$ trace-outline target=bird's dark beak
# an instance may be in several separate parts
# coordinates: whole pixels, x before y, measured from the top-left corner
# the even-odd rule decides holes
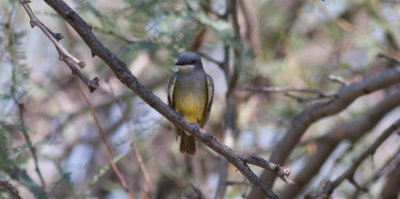
[[[175,64],[175,65],[182,66],[180,65],[185,65],[183,61],[182,60],[178,60]]]

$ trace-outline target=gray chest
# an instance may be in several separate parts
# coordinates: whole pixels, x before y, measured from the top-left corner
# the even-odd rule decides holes
[[[175,85],[174,92],[174,97],[175,105],[177,109],[183,112],[192,112],[197,114],[202,112],[205,107],[207,99],[207,88],[205,78],[206,78],[205,73],[200,71],[201,72],[195,72],[188,74],[178,74]]]

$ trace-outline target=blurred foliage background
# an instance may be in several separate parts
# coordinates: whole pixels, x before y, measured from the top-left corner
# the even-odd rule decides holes
[[[322,1],[260,0],[238,1],[233,12],[237,17],[237,24],[226,16],[227,4],[226,0],[114,0],[67,0],[68,4],[91,25],[97,37],[113,52],[127,64],[136,77],[166,102],[166,91],[169,78],[177,68],[173,65],[181,52],[191,50],[202,54],[206,72],[213,77],[216,91],[211,117],[205,129],[223,139],[227,85],[223,69],[224,49],[230,48],[230,67],[239,73],[234,93],[235,98],[237,137],[232,147],[236,150],[259,155],[266,159],[297,113],[317,102],[296,100],[279,93],[266,93],[243,91],[238,88],[264,86],[310,88],[330,92],[339,89],[341,85],[330,80],[329,75],[341,76],[348,82],[355,82],[393,66],[392,62],[376,57],[379,52],[399,58],[398,43],[400,32],[400,2],[387,0]],[[12,180],[24,198],[128,198],[109,166],[107,154],[87,105],[80,94],[76,79],[64,63],[58,60],[57,50],[38,28],[31,29],[27,15],[16,1],[0,1],[0,176]],[[199,143],[197,154],[190,158],[179,153],[172,124],[147,105],[117,80],[109,68],[97,57],[92,58],[91,51],[72,28],[42,1],[32,1],[31,6],[38,18],[52,30],[63,34],[62,44],[71,53],[87,63],[83,71],[91,78],[100,77],[100,87],[89,96],[118,160],[116,160],[136,198],[144,198],[149,190],[131,147],[130,132],[149,173],[153,192],[155,198],[193,198],[195,193],[192,186],[199,188],[207,198],[213,198],[218,180],[219,157]],[[352,163],[352,159],[375,140],[384,129],[400,115],[400,110],[396,109],[387,114],[371,132],[354,144],[342,142],[300,196],[308,190],[321,188],[325,181],[336,177]],[[360,98],[344,111],[315,123],[301,139],[306,141],[322,135],[330,129],[360,116],[371,106],[387,96],[387,91],[380,91]],[[361,181],[367,179],[390,157],[395,153],[400,141],[399,136],[393,135],[374,155],[373,161],[364,161],[356,176]],[[315,143],[307,142],[297,147],[285,165],[293,170],[292,177],[304,165],[305,157],[315,153]],[[242,198],[250,191],[250,185],[229,185],[224,198]],[[379,178],[361,198],[377,198],[385,181]],[[346,182],[334,192],[336,198],[349,198],[356,189]],[[121,101],[129,117],[130,131],[112,94],[110,88]],[[233,167],[229,167],[228,179],[246,182],[245,178]],[[35,169],[37,162],[43,176],[44,186]],[[0,190],[0,198],[13,198],[9,194]],[[278,180],[275,189],[285,187],[284,183]],[[262,169],[251,167],[259,174]],[[38,155],[35,159],[30,148]],[[311,97],[300,93],[301,97]]]

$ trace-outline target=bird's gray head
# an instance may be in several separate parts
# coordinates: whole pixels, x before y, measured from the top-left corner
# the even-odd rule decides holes
[[[193,52],[185,52],[180,55],[176,64],[179,68],[181,70],[185,70],[199,68],[203,68],[201,60],[201,58],[197,53]]]

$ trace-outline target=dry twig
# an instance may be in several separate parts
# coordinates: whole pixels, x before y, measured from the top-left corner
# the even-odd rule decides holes
[[[329,79],[342,85],[343,86],[347,86],[349,83],[342,77],[335,75],[331,75],[333,74],[329,75]]]
[[[24,128],[18,129],[21,131],[25,141],[32,155],[35,167],[35,170],[38,175],[39,178],[43,189],[45,189],[45,182],[43,176],[39,167],[38,158],[36,151],[36,147],[33,146],[31,139],[29,135],[26,127],[25,124],[24,114],[25,108],[23,103],[21,103],[17,96],[16,91],[16,76],[15,71],[16,71],[15,67],[13,67],[12,72],[12,77],[11,96],[18,109],[18,116],[20,121],[20,125]]]
[[[120,100],[116,97],[111,84],[109,84],[110,90],[111,93],[118,105],[122,114],[123,118],[125,122],[128,127],[128,133],[131,141],[131,145],[136,158],[138,161],[141,170],[144,176],[145,180],[147,186],[148,198],[152,198],[153,192],[153,187],[147,170],[142,157],[137,147],[135,139],[133,135],[133,131],[129,117],[122,105]]]
[[[383,53],[378,53],[378,57],[388,59],[386,60],[392,61],[398,64],[400,64],[400,60],[397,58],[387,54]]]
[[[297,100],[299,102],[306,102],[323,99],[328,99],[335,98],[337,94],[333,93],[326,93],[320,90],[314,89],[302,88],[282,87],[245,87],[243,88],[238,88],[235,90],[242,91],[258,92],[275,93],[282,93],[287,97]],[[313,94],[316,96],[310,97],[302,97],[297,95],[291,94],[295,92],[300,93]]]
[[[19,194],[18,190],[7,180],[2,178],[0,178],[0,190],[5,190],[11,194],[17,199],[22,199],[22,198]]]
[[[400,163],[400,146],[399,146],[395,153],[382,164],[383,165],[371,178],[366,181],[361,185],[361,189],[358,189],[353,193],[351,198],[357,198],[360,196],[359,195],[368,190],[367,187],[369,187],[374,183],[381,177],[390,170],[394,169],[396,163]]]
[[[89,89],[91,93],[99,87],[99,80],[96,76],[94,79],[90,80],[79,70],[77,66],[81,68],[85,67],[85,62],[78,59],[69,53],[59,42],[63,37],[60,33],[54,33],[37,18],[33,12],[28,4],[31,1],[27,0],[18,0],[19,2],[25,10],[28,15],[30,19],[30,23],[32,28],[35,26],[39,27],[42,32],[46,35],[55,46],[59,54],[59,59],[65,62],[71,70],[73,74],[78,76],[85,84]]]
[[[99,121],[95,113],[95,112],[94,108],[89,100],[87,93],[86,93],[81,85],[79,80],[77,78],[78,85],[81,93],[89,107],[92,116],[99,131],[98,131],[102,140],[106,147],[109,158],[109,162],[121,185],[125,190],[131,199],[134,199],[134,196],[131,191],[130,191],[126,182],[123,175],[122,175],[114,161],[114,156],[112,150],[111,145],[107,139]]]
[[[193,199],[204,199],[206,198],[199,188],[197,187],[191,182],[190,184],[194,192],[195,193],[192,193],[186,194],[186,197]]]
[[[354,178],[354,174],[356,170],[359,166],[368,156],[373,155],[378,147],[393,133],[400,127],[400,119],[399,119],[395,122],[380,135],[374,143],[373,143],[365,150],[354,160],[352,164],[343,174],[338,177],[333,181],[330,181],[326,182],[321,192],[315,194],[314,197],[318,197],[329,198],[332,193],[336,187],[337,187],[346,179],[347,179],[351,182],[358,187],[360,187],[355,183]]]
[[[198,51],[197,53],[204,58],[211,62],[217,64],[221,69],[223,64],[222,62],[215,59],[204,53]]]
[[[245,185],[245,186],[249,185],[249,182],[245,181],[231,180],[225,180],[226,185]]]
[[[385,199],[389,199],[398,198],[400,191],[400,177],[399,179],[400,173],[400,162],[398,162],[394,169],[391,171],[390,172],[386,179],[386,181],[382,189],[380,194],[380,198]]]

